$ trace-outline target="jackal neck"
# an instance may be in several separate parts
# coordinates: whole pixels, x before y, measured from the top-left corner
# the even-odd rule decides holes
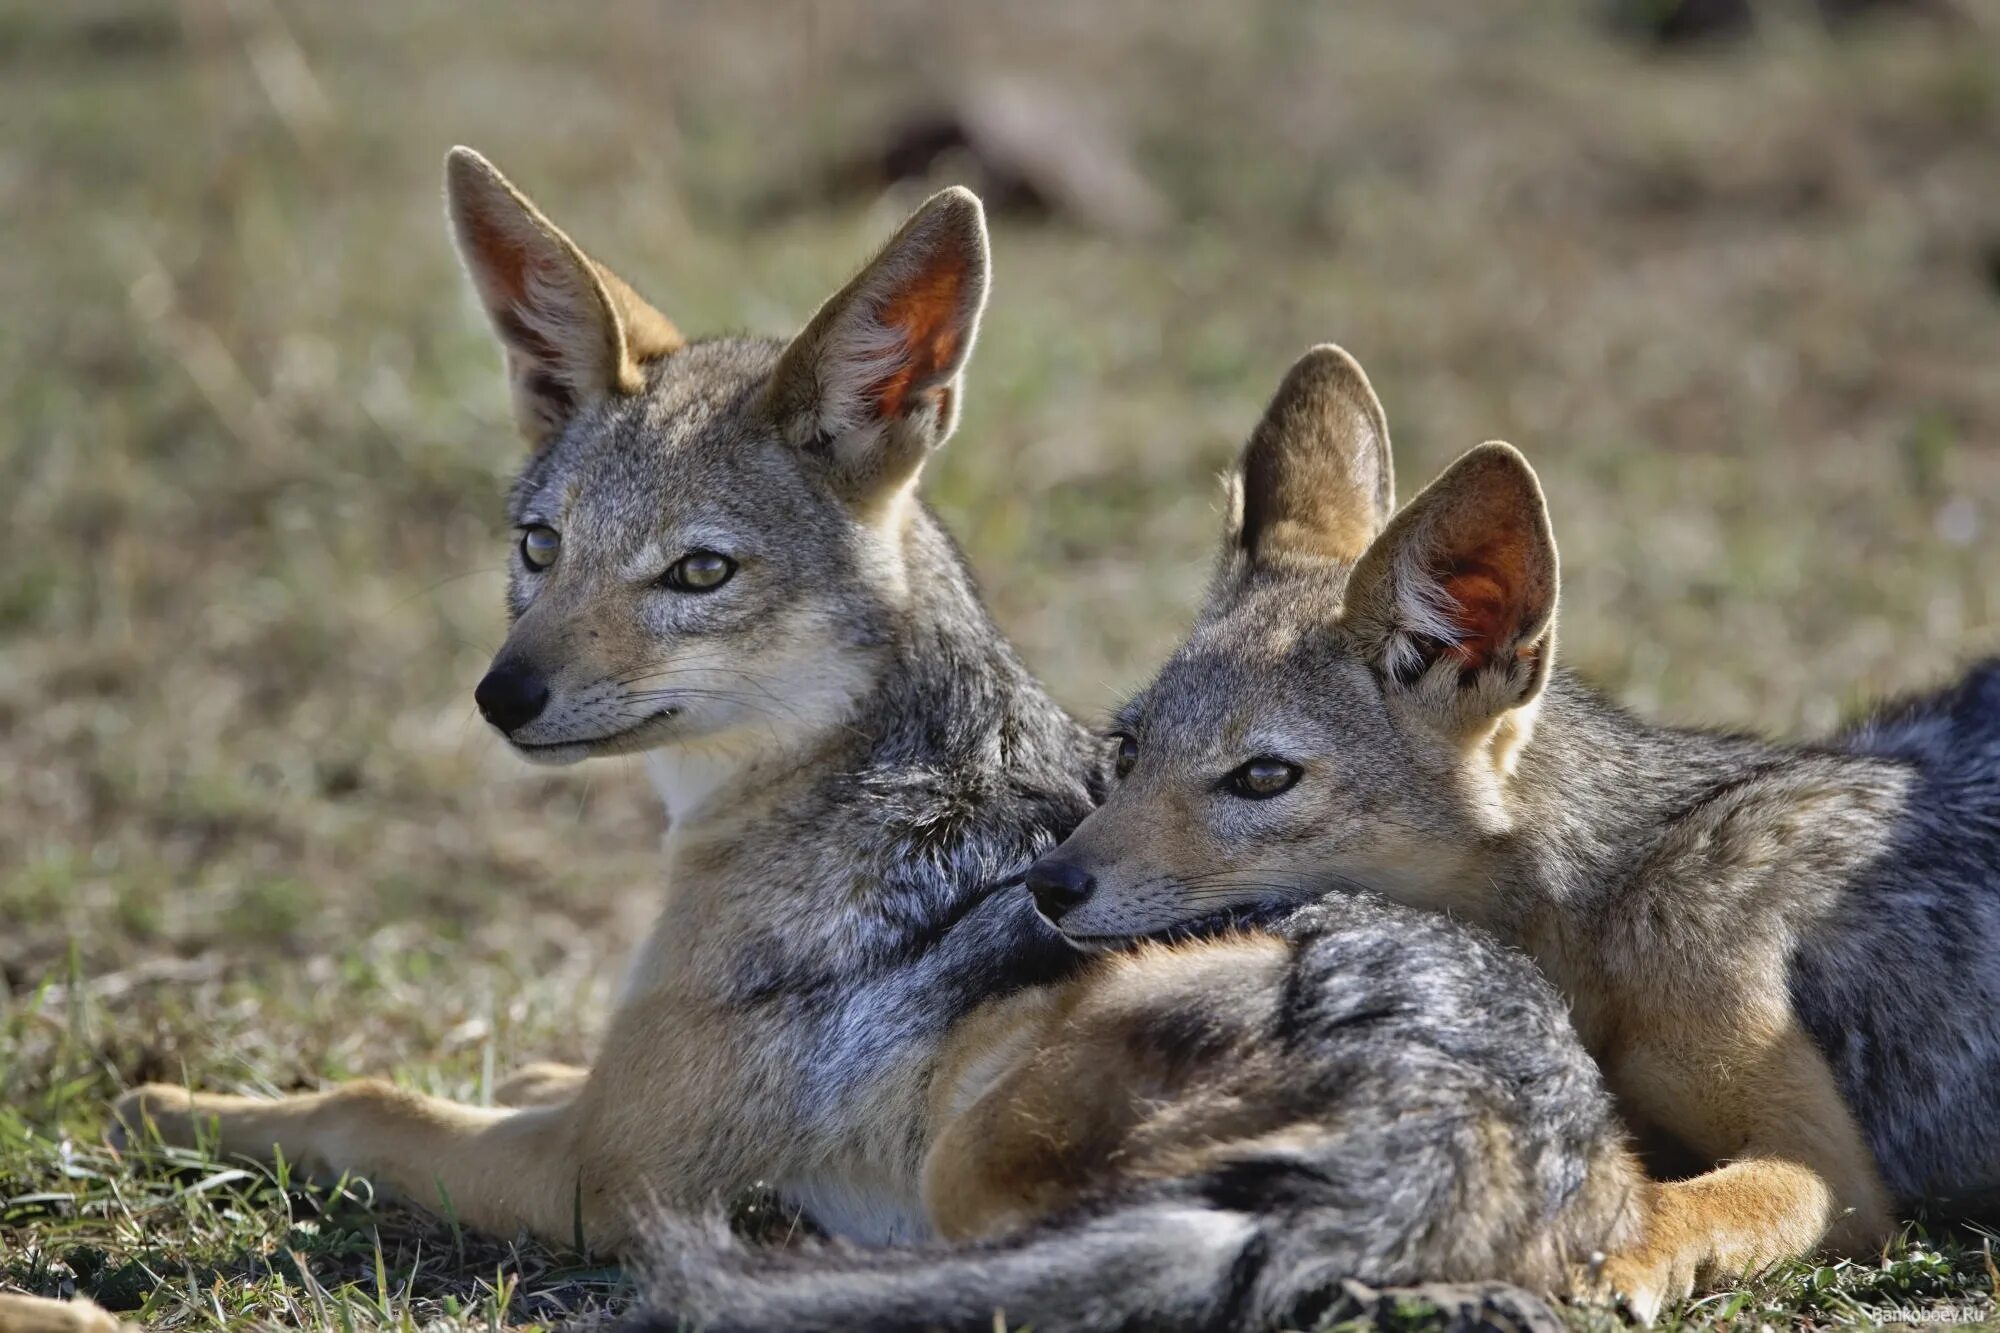
[[[1623,710],[1560,669],[1547,685],[1532,739],[1523,747],[1509,789],[1514,831],[1506,836],[1508,863],[1502,875],[1511,887],[1516,914],[1552,905],[1568,910],[1602,901],[1688,810],[1722,787],[1764,769],[1784,756],[1783,748],[1752,736],[1651,725]]]
[[[1035,914],[1024,889],[997,890],[1071,830],[1102,796],[1107,747],[1066,714],[1030,675],[987,615],[953,546],[933,518],[920,512],[908,534],[909,593],[865,632],[879,636],[876,670],[843,718],[778,760],[759,759],[730,777],[668,841],[669,899],[660,934],[666,968],[735,1006],[857,981],[863,976],[932,974],[921,990],[942,1015],[964,998],[1012,988],[1072,966],[1075,954]]]

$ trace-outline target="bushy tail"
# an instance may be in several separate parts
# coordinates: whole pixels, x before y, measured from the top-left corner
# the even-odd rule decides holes
[[[996,1240],[961,1246],[867,1250],[838,1245],[782,1250],[745,1247],[720,1225],[668,1219],[657,1229],[651,1307],[631,1327],[651,1333],[730,1333],[737,1330],[844,1331],[1037,1329],[1038,1333],[1225,1329],[1259,1322],[1271,1292],[1260,1290],[1266,1249],[1255,1219],[1189,1198],[1153,1198],[1043,1225]]]

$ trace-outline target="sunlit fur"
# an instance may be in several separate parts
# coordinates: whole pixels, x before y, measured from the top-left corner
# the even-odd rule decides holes
[[[1887,1236],[1892,1200],[1944,1195],[1962,1205],[2000,1188],[2000,666],[1990,662],[1941,694],[1893,706],[1832,740],[1803,746],[1646,725],[1552,667],[1556,552],[1534,474],[1514,451],[1490,444],[1463,459],[1394,518],[1357,559],[1250,560],[1233,530],[1211,599],[1185,642],[1119,718],[1138,745],[1133,770],[1061,851],[1096,876],[1096,894],[1061,920],[1066,931],[1108,942],[1225,909],[1249,910],[1362,888],[1478,923],[1529,949],[1571,1001],[1577,1027],[1637,1125],[1674,1137],[1699,1161],[1730,1164],[1662,1192],[1649,1240],[1606,1270],[1641,1305],[1820,1245],[1865,1253]],[[1219,779],[1243,761],[1266,753],[1302,766],[1304,778],[1284,796],[1251,803],[1223,792]],[[1482,604],[1407,595],[1413,583],[1446,591],[1461,576]],[[1325,454],[1307,431],[1293,448]],[[1373,494],[1367,475],[1342,484]]]
[[[508,739],[531,758],[561,760],[642,747],[671,816],[665,904],[632,966],[597,1063],[588,1070],[534,1067],[501,1085],[502,1108],[465,1107],[370,1079],[270,1101],[142,1087],[116,1108],[121,1125],[184,1143],[212,1120],[223,1152],[282,1156],[306,1170],[355,1173],[475,1229],[632,1252],[655,1208],[700,1208],[767,1181],[832,1234],[879,1243],[942,1233],[962,1248],[825,1261],[792,1275],[789,1326],[991,1325],[996,1308],[1052,1328],[1264,1326],[1311,1314],[1344,1280],[1501,1277],[1548,1290],[1628,1235],[1641,1193],[1610,1104],[1555,995],[1524,960],[1460,927],[1381,904],[1329,903],[1250,935],[1086,960],[1036,915],[1019,876],[1101,797],[1108,750],[1050,703],[993,629],[942,529],[908,494],[918,466],[952,421],[986,262],[976,203],[949,193],[924,209],[791,345],[743,339],[686,342],[638,363],[644,386],[566,402],[585,378],[538,379],[537,360],[620,345],[617,337],[519,338],[520,320],[494,312],[518,388],[567,413],[536,445],[510,501],[514,520],[559,531],[562,549],[545,570],[516,567],[502,660],[548,681],[549,706]],[[767,1287],[725,1280],[747,1261],[665,1220],[664,1315],[768,1327]],[[735,559],[735,577],[699,595],[658,587],[658,574],[693,547]],[[533,326],[568,331],[623,317],[605,285],[563,288],[585,307]],[[542,218],[521,234],[553,240],[545,263],[567,264],[573,247]],[[855,336],[869,322],[911,332],[898,367],[887,335]],[[525,208],[516,191],[480,187],[479,200]]]
[[[1098,792],[1107,747],[1053,704],[992,625],[948,536],[911,492],[927,455],[948,437],[986,291],[987,242],[978,201],[957,189],[925,204],[794,339],[683,339],[475,155],[459,150],[447,170],[451,215],[467,266],[502,344],[530,450],[508,503],[510,518],[560,533],[557,558],[539,571],[514,558],[508,638],[495,659],[547,682],[548,706],[507,740],[527,758],[548,763],[640,750],[668,808],[665,883],[657,926],[639,949],[592,1069],[534,1068],[501,1085],[496,1109],[458,1105],[371,1080],[272,1101],[142,1087],[118,1105],[122,1124],[184,1143],[212,1116],[224,1150],[370,1176],[377,1186],[485,1231],[618,1251],[632,1243],[634,1216],[662,1203],[703,1207],[763,1181],[831,1232],[878,1242],[927,1234],[920,1179],[940,1049],[982,1003],[1072,973],[1080,963],[1012,881],[1083,816]],[[735,560],[735,576],[709,592],[662,587],[660,575],[692,548]]]
[[[1503,1279],[1544,1293],[1565,1291],[1598,1253],[1631,1240],[1647,1191],[1597,1072],[1575,1038],[1560,999],[1524,956],[1446,918],[1363,897],[1335,898],[1250,929],[1105,955],[1075,980],[994,1007],[996,1023],[946,1059],[946,1113],[926,1166],[926,1195],[940,1230],[955,1242],[888,1251],[748,1248],[716,1229],[664,1218],[654,1235],[652,1328],[921,1330],[1020,1327],[1071,1330],[1251,1330],[1314,1327],[1349,1279],[1389,1286],[1429,1280]]]
[[[926,1211],[948,1244],[894,1252],[744,1250],[718,1231],[664,1218],[656,1235],[654,1325],[664,1328],[992,1328],[996,1322],[1066,1330],[1310,1327],[1348,1278],[1376,1284],[1495,1277],[1547,1292],[1570,1290],[1600,1252],[1629,1247],[1649,1197],[1597,1071],[1575,1037],[1560,999],[1525,957],[1466,925],[1375,899],[1337,897],[1215,934],[1195,928],[1250,888],[1263,905],[1286,900],[1282,885],[1255,874],[1214,876],[1154,920],[1186,938],[1107,953],[1076,977],[984,1004],[943,1043],[930,1095],[934,1127],[923,1173]],[[1366,379],[1345,355],[1327,347],[1288,376],[1259,439],[1277,440],[1285,423],[1313,419]],[[1336,525],[1294,524],[1319,550],[1338,550],[1387,498],[1387,481]],[[1249,490],[1252,514],[1283,515],[1298,492],[1275,476]],[[1357,430],[1379,430],[1379,412],[1344,414]],[[1281,727],[1258,745],[1285,744]]]

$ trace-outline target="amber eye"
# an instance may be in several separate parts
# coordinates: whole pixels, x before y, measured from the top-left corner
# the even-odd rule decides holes
[[[732,577],[737,567],[735,562],[728,557],[712,551],[696,550],[687,553],[672,565],[661,578],[662,585],[675,591],[696,593],[711,591],[723,585]]]
[[[1136,763],[1138,755],[1138,743],[1134,737],[1128,734],[1120,734],[1114,738],[1119,742],[1115,763],[1115,774],[1121,780],[1129,775]]]
[[[1283,760],[1267,756],[1250,760],[1224,778],[1223,787],[1231,794],[1248,799],[1264,799],[1278,795],[1290,789],[1301,778],[1303,770],[1299,766]]]
[[[532,570],[544,570],[554,563],[561,548],[561,536],[555,530],[545,525],[532,525],[523,530],[520,547],[523,562]]]

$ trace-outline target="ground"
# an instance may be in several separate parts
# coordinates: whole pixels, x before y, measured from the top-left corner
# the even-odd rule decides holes
[[[1393,422],[1404,495],[1480,439],[1509,438],[1541,469],[1563,550],[1562,657],[1634,705],[1664,718],[1799,733],[1827,727],[1874,693],[1925,686],[2000,643],[2000,5],[1966,0],[1826,31],[1802,3],[1769,3],[1748,39],[1663,51],[1612,30],[1587,0],[1384,0],[1340,6],[924,5],[295,6],[268,0],[0,4],[0,421],[8,550],[0,577],[0,1285],[54,1294],[78,1288],[165,1327],[530,1325],[622,1302],[630,1291],[601,1259],[494,1242],[235,1164],[107,1149],[107,1101],[144,1078],[277,1091],[368,1072],[467,1098],[525,1059],[587,1057],[623,951],[649,913],[659,818],[629,762],[549,774],[511,761],[473,715],[469,691],[501,633],[502,491],[517,454],[494,352],[449,254],[438,199],[443,150],[474,143],[689,330],[794,329],[919,193],[818,189],[904,109],[997,74],[1029,77],[1125,139],[1167,206],[1164,225],[1130,236],[1011,213],[995,218],[995,299],[974,362],[963,425],[927,484],[1028,660],[1075,708],[1100,717],[1180,633],[1218,524],[1214,480],[1288,362],[1313,341],[1340,340],[1368,365]],[[1933,1224],[1876,1262],[1799,1269],[1682,1310],[1687,1325],[1813,1322],[1939,1304],[1994,1318],[1986,1234]]]

